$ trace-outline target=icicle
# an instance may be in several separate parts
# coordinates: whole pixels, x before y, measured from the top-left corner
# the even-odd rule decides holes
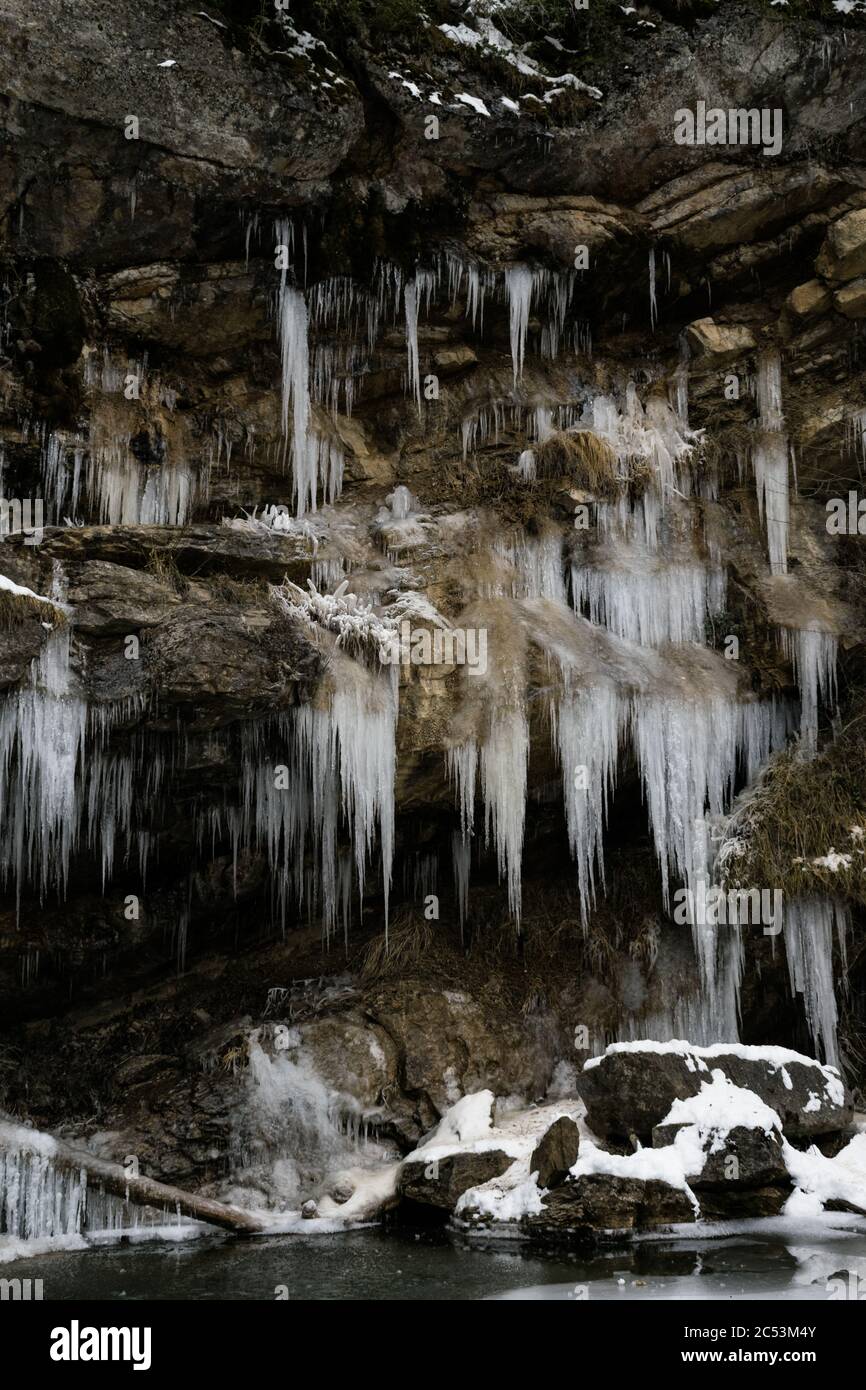
[[[419,411],[421,402],[418,338],[418,292],[417,279],[406,283],[404,290],[407,352],[408,363],[407,370],[411,390]]]
[[[37,879],[43,897],[52,882],[63,892],[77,830],[76,777],[83,751],[87,720],[87,703],[74,694],[69,666],[70,630],[65,625],[48,637],[39,656],[32,665],[30,687],[7,697],[0,710],[0,822],[3,828],[0,862],[3,879],[13,876],[20,894],[23,881]]]
[[[533,288],[533,273],[526,265],[518,265],[505,270],[505,283],[510,315],[510,338],[514,380],[515,385],[522,379],[524,362],[525,346]]]
[[[309,510],[316,510],[317,469],[310,455],[310,413],[308,331],[307,309],[302,293],[286,282],[284,273],[280,290],[278,324],[282,365],[282,420],[284,434],[289,435],[289,411],[291,405],[292,417],[291,438],[294,475],[293,489],[297,515],[302,516]]]
[[[446,763],[450,779],[454,785],[460,813],[462,839],[466,840],[472,832],[474,821],[475,793],[478,767],[478,743],[473,739],[464,744],[446,749]]]
[[[521,709],[494,715],[489,732],[480,749],[480,765],[482,792],[485,804],[485,826],[486,840],[495,844],[500,878],[506,877],[509,907],[520,931],[522,854],[525,820],[529,734],[525,715]]]
[[[514,539],[494,542],[493,551],[511,570],[509,587],[511,596],[531,599],[548,598],[562,604],[567,604],[563,557],[563,536],[558,530],[552,530],[540,537],[530,537],[522,533]],[[503,593],[502,585],[493,585],[493,595]]]
[[[760,516],[765,524],[771,573],[775,575],[787,573],[787,542],[789,523],[788,446],[786,437],[781,434],[764,434],[756,441],[753,452],[753,463]]]
[[[26,1241],[75,1235],[83,1229],[87,1189],[86,1173],[61,1167],[54,1163],[50,1150],[44,1153],[24,1149],[20,1151],[0,1150],[0,1231],[19,1240]],[[39,1136],[44,1145],[51,1144],[43,1136]]]
[[[833,930],[835,925],[843,961],[848,921],[847,911],[841,904],[825,898],[812,897],[805,899],[797,899],[787,902],[784,923],[784,937],[792,994],[802,994],[807,1025],[820,1058],[826,1063],[835,1066],[839,1064],[837,1037],[837,1011],[833,967]]]
[[[602,562],[572,567],[572,590],[574,605],[579,611],[585,604],[593,624],[601,624],[625,640],[656,647],[666,643],[705,642],[705,621],[725,609],[726,575],[724,569],[704,565],[698,562],[666,564],[640,545],[612,541],[592,556]]]
[[[429,308],[431,293],[437,282],[436,272],[427,270],[418,270],[413,280],[406,283],[404,290],[404,298],[406,329],[408,379],[413,397],[420,411],[421,400],[418,337],[418,320],[422,296]]]
[[[657,320],[656,281],[656,271],[655,248],[650,246],[649,253],[649,292],[650,320],[651,330],[654,330]]]
[[[792,664],[799,687],[801,704],[800,735],[800,749],[804,757],[813,757],[817,751],[819,703],[835,703],[836,688],[837,638],[829,632],[811,629],[796,629],[781,628],[779,634],[780,643],[787,658]]]
[[[562,770],[563,793],[570,848],[577,865],[582,921],[585,929],[595,898],[595,868],[597,863],[600,880],[604,885],[603,835],[608,799],[614,785],[620,736],[625,720],[625,712],[615,691],[608,687],[566,692],[552,711],[552,731]]]
[[[759,416],[759,431],[753,450],[753,459],[759,514],[765,524],[771,574],[787,573],[787,545],[789,522],[788,439],[783,430],[781,371],[779,352],[765,352],[758,360],[757,393]]]
[[[700,701],[675,697],[635,697],[633,708],[635,740],[652,832],[661,871],[663,899],[669,909],[671,876],[683,883],[696,903],[701,885],[708,886],[714,859],[708,818],[718,821],[732,795],[738,764],[760,744],[768,748],[785,727],[773,704],[751,705],[752,713],[746,721],[741,704],[721,694]],[[701,983],[716,1014],[723,1014],[718,975],[717,926],[696,920],[691,924]]]
[[[521,452],[518,459],[517,467],[518,475],[523,482],[527,483],[535,480],[537,471],[536,464],[536,456],[533,450],[529,449]]]
[[[243,843],[252,835],[266,850],[277,881],[277,897],[282,917],[291,899],[300,907],[305,899],[303,868],[307,838],[312,839],[319,865],[318,882],[326,935],[333,931],[340,908],[345,912],[337,839],[341,813],[351,839],[358,889],[363,896],[368,858],[378,829],[386,925],[394,848],[394,789],[397,710],[397,667],[377,673],[338,653],[331,661],[332,685],[327,706],[302,705],[283,728],[287,745],[282,772],[263,757],[256,726],[245,732],[239,835]]]
[[[469,890],[471,863],[471,843],[466,835],[454,832],[452,836],[452,862],[459,923],[462,941],[464,928],[468,912]]]

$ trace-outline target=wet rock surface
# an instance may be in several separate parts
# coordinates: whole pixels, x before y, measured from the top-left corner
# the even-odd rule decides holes
[[[577,1086],[598,1139],[654,1144],[673,1099],[697,1095],[705,1073],[678,1057],[581,1063],[612,1037],[693,1035],[676,1009],[701,992],[689,931],[671,923],[635,748],[623,749],[611,802],[606,879],[585,922],[564,806],[563,767],[547,706],[574,570],[611,567],[597,524],[584,537],[574,518],[613,495],[643,498],[646,479],[617,457],[618,481],[579,466],[525,484],[517,471],[546,428],[571,428],[589,403],[633,382],[642,407],[672,397],[684,370],[694,464],[687,498],[668,499],[664,556],[729,570],[724,604],[694,623],[696,684],[703,695],[797,703],[800,680],[778,631],[819,631],[836,639],[839,718],[856,738],[863,681],[866,589],[860,534],[829,535],[824,503],[857,487],[863,447],[865,29],[857,19],[788,17],[761,3],[653,14],[651,33],[627,7],[599,7],[567,56],[548,43],[539,78],[447,37],[458,11],[361,31],[306,4],[282,25],[234,3],[109,6],[102,0],[48,0],[38,16],[21,0],[3,8],[0,210],[4,225],[0,413],[4,492],[46,502],[42,543],[3,536],[0,573],[43,596],[58,582],[72,613],[69,672],[104,740],[78,750],[79,767],[114,769],[83,792],[62,884],[17,871],[4,848],[0,910],[0,1107],[139,1156],[144,1172],[200,1188],[223,1180],[238,1160],[237,1112],[248,1103],[250,1033],[279,1024],[294,1030],[350,1121],[406,1154],[461,1096],[485,1087],[527,1103]],[[291,762],[287,728],[322,711],[340,651],[273,599],[284,580],[330,592],[343,579],[379,612],[409,594],[454,626],[485,629],[498,682],[484,693],[453,663],[399,670],[392,866],[344,820],[352,796],[337,787],[335,882],[354,884],[324,928],[312,887],[325,878],[320,844],[259,790]],[[862,1088],[863,898],[855,829],[863,824],[862,746],[845,742],[840,760],[811,764],[835,816],[775,817],[786,886],[843,897],[851,912],[847,958],[830,939],[830,974],[852,973],[837,1022],[846,1082]],[[635,1230],[694,1218],[681,1190],[606,1174],[565,1177],[578,1157],[573,1120],[560,1118],[533,1150],[546,1210],[524,1218],[532,1230]],[[342,460],[342,493],[298,519],[291,457],[292,401],[283,399],[276,250],[292,240],[291,285],[306,294],[312,422]],[[789,573],[771,575],[752,471],[762,424],[754,385],[771,353],[780,353],[784,417],[799,483],[790,493]],[[744,1039],[818,1050],[780,943],[748,928],[741,994]],[[711,1063],[778,1111],[786,1137],[800,1141],[843,1129],[851,1113],[813,1066],[769,1066],[726,1056]],[[507,821],[481,808],[490,725],[524,701],[527,777],[520,939],[508,892]],[[774,1139],[734,1130],[701,1175],[706,1214],[771,1214],[785,1195]],[[673,113],[723,92],[734,106],[784,109],[786,142],[778,161],[753,148],[676,145]],[[614,649],[608,623],[574,619],[573,670],[603,669],[631,699],[662,680],[689,691],[683,653]],[[0,613],[0,689],[11,710],[50,637],[39,612]],[[413,1169],[405,1195],[453,1212],[463,1192],[505,1175],[505,1152],[449,1158],[438,1186]],[[445,755],[474,741],[482,761],[472,836],[465,831]],[[519,385],[506,274],[523,265],[548,277],[526,302],[526,353]],[[407,353],[406,285],[450,254],[428,303],[419,282],[417,401]],[[377,264],[398,268],[402,287],[369,327]],[[520,750],[504,761],[499,791],[523,785]],[[825,690],[816,719],[828,745],[837,702]],[[742,1189],[726,1197],[723,1162],[738,1159]],[[388,502],[402,486],[414,497],[407,520]],[[117,813],[125,778],[136,786],[128,819]],[[489,285],[472,311],[469,268]],[[726,793],[746,782],[743,748]],[[780,882],[758,859],[754,882]]]

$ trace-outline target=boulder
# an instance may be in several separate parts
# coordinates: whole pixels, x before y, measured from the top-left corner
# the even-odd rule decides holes
[[[625,1138],[635,1133],[645,1144],[651,1142],[653,1129],[664,1122],[675,1100],[697,1095],[718,1069],[735,1085],[751,1091],[779,1115],[784,1133],[790,1138],[840,1131],[851,1121],[851,1103],[835,1069],[785,1049],[719,1045],[707,1049],[682,1043],[614,1044],[602,1057],[590,1059],[577,1079],[577,1089],[587,1108],[587,1124],[599,1138]]]
[[[841,283],[862,275],[866,272],[866,208],[859,208],[845,215],[830,225],[815,264],[818,274],[834,283]]]
[[[705,1188],[740,1186],[759,1187],[777,1183],[783,1186],[790,1183],[778,1134],[755,1127],[736,1125],[727,1132],[705,1131],[703,1135],[704,1165],[699,1174],[689,1175],[689,1184],[696,1192]],[[664,1124],[653,1128],[652,1147],[661,1148],[673,1143],[683,1126],[676,1124]]]
[[[780,1215],[791,1194],[791,1185],[770,1185],[759,1187],[749,1187],[731,1183],[724,1187],[702,1188],[697,1194],[700,1205],[700,1218],[704,1221],[723,1221],[764,1218]]]
[[[577,1160],[579,1148],[579,1132],[577,1124],[569,1116],[560,1116],[546,1131],[532,1153],[529,1165],[529,1172],[536,1173],[539,1188],[551,1189],[564,1181],[570,1169]]]
[[[457,1152],[430,1158],[410,1158],[404,1162],[398,1181],[398,1188],[402,1198],[453,1211],[460,1196],[465,1192],[503,1174],[514,1163],[514,1158],[500,1149],[492,1148],[486,1150]]]
[[[604,1234],[624,1233],[696,1220],[693,1205],[684,1191],[657,1179],[647,1181],[603,1173],[593,1173],[571,1178],[543,1196],[541,1213],[526,1217],[522,1224],[527,1233],[558,1237],[595,1238]]]

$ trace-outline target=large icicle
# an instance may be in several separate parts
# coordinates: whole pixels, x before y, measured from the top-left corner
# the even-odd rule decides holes
[[[301,292],[288,283],[283,272],[279,301],[278,323],[282,368],[282,417],[284,434],[289,435],[289,413],[291,407],[291,434],[296,510],[299,517],[316,508],[316,466],[311,467],[309,442],[311,409],[309,383],[308,317],[306,303]]]
[[[326,936],[334,930],[340,906],[340,874],[338,835],[341,813],[351,842],[358,888],[363,895],[368,858],[378,831],[386,921],[392,874],[394,830],[395,741],[398,707],[396,667],[379,673],[336,651],[331,658],[331,692],[322,705],[305,704],[283,726],[287,746],[285,763],[273,763],[263,755],[260,730],[252,729],[247,736],[243,759],[243,812],[236,835],[243,841],[252,835],[265,847],[277,881],[277,899],[283,915],[290,899],[302,906],[309,892],[304,873],[305,848],[309,837],[318,862],[316,888],[321,899]]]
[[[666,643],[704,642],[706,620],[724,609],[727,577],[723,569],[701,563],[698,559],[668,562],[635,542],[627,544],[612,538],[607,544],[591,553],[591,564],[572,566],[572,590],[575,607],[579,610],[586,604],[591,622],[604,626],[625,640],[656,647]]]
[[[404,289],[404,299],[406,330],[408,382],[414,399],[419,409],[421,403],[420,370],[418,338],[418,322],[422,299],[423,298],[428,308],[432,291],[435,287],[437,278],[434,271],[426,270],[418,270],[412,280],[406,282]]]
[[[609,686],[577,691],[567,691],[552,710],[553,735],[562,768],[563,793],[570,848],[577,865],[582,920],[585,927],[595,899],[595,870],[597,864],[600,881],[604,885],[603,836],[608,800],[614,785],[620,736],[626,712],[615,690]]]
[[[817,751],[819,702],[830,703],[835,702],[836,684],[837,638],[831,633],[810,628],[794,630],[783,627],[780,631],[780,642],[787,658],[791,661],[799,687],[801,704],[800,733],[800,750],[805,757],[812,757]]]
[[[495,843],[499,873],[507,882],[509,908],[519,927],[521,912],[521,875],[526,803],[529,733],[525,713],[517,709],[494,714],[488,734],[480,748],[480,765],[482,792],[485,804],[486,841]]]
[[[787,903],[784,922],[784,938],[792,993],[802,995],[806,1020],[817,1052],[825,1063],[838,1066],[837,1022],[838,1018],[833,969],[833,940],[835,927],[841,955],[844,963],[848,920],[845,907],[831,899],[811,897],[806,899],[796,899]]]
[[[708,887],[715,857],[709,823],[722,817],[732,795],[738,765],[751,762],[757,751],[780,745],[787,724],[775,705],[767,703],[744,705],[722,694],[693,700],[675,696],[635,697],[633,713],[636,745],[651,827],[661,872],[664,903],[669,908],[671,877],[681,881],[697,903],[701,886]],[[722,997],[717,925],[696,920],[691,925],[701,984],[716,1017],[729,1012]]]
[[[32,666],[29,687],[7,697],[0,709],[0,864],[4,881],[14,877],[19,893],[24,880],[37,882],[43,896],[51,883],[63,891],[78,826],[77,776],[87,729],[87,704],[74,692],[70,668],[70,628],[65,624],[50,634]],[[51,597],[60,599],[57,583]]]
[[[758,413],[758,433],[753,451],[753,460],[759,513],[765,525],[771,574],[787,573],[787,545],[789,521],[788,440],[785,431],[782,410],[781,360],[777,351],[762,353],[758,362],[757,389]]]
[[[526,337],[529,319],[533,288],[533,272],[525,265],[516,265],[505,270],[505,285],[509,308],[510,330],[510,341],[514,381],[516,385],[522,378],[524,362]]]

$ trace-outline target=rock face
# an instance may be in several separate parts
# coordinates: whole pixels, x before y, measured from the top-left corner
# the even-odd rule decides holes
[[[460,0],[269,4],[191,0],[6,0],[1,18],[0,575],[66,605],[64,629],[2,592],[0,614],[0,1107],[41,1123],[109,1132],[157,1175],[205,1187],[235,1165],[253,1034],[284,1026],[346,1122],[407,1153],[460,1097],[483,1088],[525,1104],[572,1093],[572,1073],[609,1038],[700,1036],[765,1038],[841,1060],[854,1087],[864,1021],[861,691],[866,683],[866,578],[857,526],[831,535],[825,502],[848,497],[864,458],[862,321],[866,310],[866,24],[861,13],[762,3],[506,7],[506,18]],[[721,822],[773,758],[763,789],[781,794],[802,773],[817,791],[810,815],[738,813],[719,864],[811,902],[815,971],[789,916],[778,940],[749,923],[737,959],[670,920],[674,893],[702,878],[692,825]],[[596,1137],[650,1143],[674,1099],[694,1095],[704,1073],[696,1055],[607,1059],[578,1077]],[[573,1118],[562,1117],[521,1154],[574,1229],[641,1227],[683,1202],[605,1173],[566,1179],[578,1155]],[[808,1138],[844,1125],[850,1104],[816,1063],[770,1066],[727,1055],[712,1062],[779,1111],[786,1136]],[[784,109],[784,151],[675,141],[675,112],[723,93],[735,107]],[[415,1202],[439,1192],[439,1210],[504,1177],[508,1147],[450,1159],[438,1181],[406,1172]],[[774,1143],[736,1132],[707,1162],[712,1202],[722,1155],[740,1160],[757,1201],[771,1206],[778,1176]],[[478,657],[383,661],[379,639],[407,620],[422,636],[479,641]],[[42,506],[38,543],[5,511],[8,500]],[[850,1007],[833,1005],[847,970]]]
[[[842,1130],[851,1122],[852,1106],[838,1074],[806,1058],[779,1051],[743,1048],[726,1052],[722,1046],[704,1049],[673,1043],[662,1047],[634,1045],[615,1046],[586,1066],[577,1079],[577,1089],[587,1108],[587,1124],[601,1138],[627,1138],[633,1134],[644,1142],[652,1142],[655,1128],[662,1125],[675,1099],[697,1095],[712,1070],[719,1069],[733,1084],[757,1095],[779,1116],[785,1135],[796,1138]]]

